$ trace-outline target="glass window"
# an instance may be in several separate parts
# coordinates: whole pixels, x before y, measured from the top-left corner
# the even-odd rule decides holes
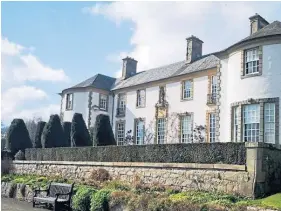
[[[210,143],[215,142],[216,130],[216,114],[214,113],[210,113],[209,116],[209,141]]]
[[[182,121],[180,121],[181,127],[181,142],[184,143],[191,143],[192,141],[192,119],[190,115],[186,116],[182,116],[180,120]]]
[[[245,69],[245,75],[253,74],[259,72],[259,61],[258,48],[253,48],[255,49],[250,49],[245,51],[244,55],[245,55],[244,61]]]
[[[124,145],[125,133],[125,123],[123,122],[118,122],[116,128],[117,126],[117,132],[116,130],[117,134],[116,136],[117,138],[117,145]]]
[[[259,141],[260,123],[260,105],[258,104],[254,104],[250,105],[244,105],[243,108],[243,140],[247,142],[257,142]]]
[[[73,93],[69,93],[71,94],[67,94],[66,99],[66,109],[69,110],[73,109]]]
[[[142,145],[144,142],[144,121],[142,120],[137,120],[136,125],[136,130],[135,128],[136,134],[136,144],[138,145]]]
[[[216,98],[217,90],[217,76],[212,76],[211,79],[211,91],[212,97],[215,101]]]
[[[264,110],[264,142],[267,143],[275,143],[275,104],[273,103],[265,103]]]
[[[239,107],[234,107],[233,110],[233,141],[237,142],[238,140],[239,142],[238,131],[238,115]]]
[[[164,118],[159,118],[157,121],[157,143],[159,144],[163,144],[165,140],[166,126],[166,119]]]
[[[124,94],[119,94],[118,101],[117,113],[118,115],[123,114],[125,113],[126,107],[126,95]]]
[[[192,98],[192,81],[190,80],[185,81],[183,82],[182,91],[182,99],[188,99]]]
[[[137,107],[145,107],[145,93],[146,95],[145,91],[146,90],[137,90]]]
[[[102,94],[100,94],[100,109],[103,110],[107,110],[107,96]]]

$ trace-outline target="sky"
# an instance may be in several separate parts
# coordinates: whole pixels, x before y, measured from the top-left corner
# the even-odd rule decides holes
[[[190,2],[1,2],[1,119],[5,124],[9,124],[13,118],[31,119],[37,116],[48,122],[50,114],[59,114],[61,98],[58,94],[64,89],[77,84],[98,73],[120,78],[122,62],[122,58],[129,56],[135,58],[138,62],[138,72],[171,63],[184,60],[186,48],[185,38],[194,35],[203,41],[203,54],[210,53],[221,50],[248,36],[250,31],[249,17],[259,12],[269,23],[277,20],[281,21],[281,2]]]

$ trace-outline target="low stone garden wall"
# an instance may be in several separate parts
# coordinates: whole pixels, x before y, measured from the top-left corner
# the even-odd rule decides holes
[[[189,164],[163,163],[141,163],[127,162],[123,163],[119,162],[80,162],[58,161],[14,161],[14,173],[21,174],[32,174],[39,175],[58,176],[73,180],[86,181],[88,180],[93,170],[104,169],[109,172],[110,178],[130,182],[137,180],[144,184],[160,184],[164,186],[184,190],[192,190],[215,191],[252,197],[252,188],[253,178],[251,174],[245,170],[245,165],[210,164],[197,164],[193,163]]]

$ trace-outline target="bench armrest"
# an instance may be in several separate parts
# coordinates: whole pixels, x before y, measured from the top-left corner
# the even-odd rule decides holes
[[[58,193],[54,194],[56,195],[56,200],[60,197],[58,196],[69,195],[70,197],[71,193],[72,192],[67,192],[69,193]]]

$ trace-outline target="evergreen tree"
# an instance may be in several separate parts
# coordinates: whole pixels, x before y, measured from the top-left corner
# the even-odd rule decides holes
[[[28,131],[24,122],[22,119],[15,119],[12,121],[7,133],[7,147],[11,152],[13,156],[20,150],[24,151],[27,148],[32,148],[32,144]]]
[[[43,130],[46,124],[47,123],[43,121],[39,121],[37,125],[35,136],[35,139],[33,147],[36,148],[42,148],[41,135],[42,137]]]
[[[78,113],[75,113],[72,120],[71,127],[71,146],[73,147],[78,146],[76,147],[85,146],[92,146],[92,141],[91,141],[89,132],[87,128],[84,120],[82,114]]]
[[[64,135],[62,127],[59,116],[56,113],[55,115],[51,115],[49,120],[47,124],[45,126],[43,130],[41,139],[42,147],[43,148],[65,147],[67,146],[67,141]]]
[[[114,136],[110,122],[109,116],[108,115],[100,114],[96,117],[95,125],[93,131],[93,141],[97,146],[116,145],[116,140],[115,142]]]
[[[67,146],[70,147],[71,145],[71,140],[70,136],[71,130],[71,122],[63,122],[62,128],[63,126],[64,135],[67,141]]]

